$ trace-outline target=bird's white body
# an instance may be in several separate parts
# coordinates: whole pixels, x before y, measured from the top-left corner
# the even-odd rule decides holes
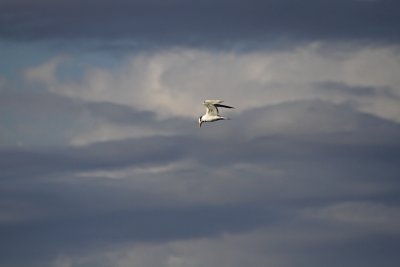
[[[220,120],[225,120],[229,118],[227,118],[219,115],[219,112],[218,107],[230,108],[234,108],[233,107],[220,104],[224,101],[220,100],[205,100],[203,103],[204,107],[205,105],[207,109],[206,115],[205,113],[204,115],[199,117],[199,127],[201,127],[202,123],[207,122],[212,122]]]

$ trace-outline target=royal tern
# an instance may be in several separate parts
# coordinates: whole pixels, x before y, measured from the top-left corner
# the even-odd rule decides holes
[[[224,120],[228,119],[228,118],[220,116],[219,113],[218,107],[229,108],[235,108],[230,106],[220,104],[224,101],[220,100],[204,100],[203,104],[207,109],[206,114],[203,115],[199,117],[198,123],[200,128],[203,122],[211,122],[220,120]]]

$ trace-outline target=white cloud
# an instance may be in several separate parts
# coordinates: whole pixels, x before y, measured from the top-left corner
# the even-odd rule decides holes
[[[172,117],[191,118],[195,122],[196,118],[205,111],[201,103],[206,98],[221,98],[237,109],[224,112],[239,117],[241,112],[258,107],[303,100],[318,99],[331,103],[352,105],[354,109],[387,119],[400,122],[400,76],[396,74],[400,66],[400,55],[398,47],[359,47],[350,49],[339,46],[313,43],[292,50],[272,51],[257,51],[241,53],[187,49],[173,49],[159,52],[136,54],[116,68],[110,69],[87,66],[81,78],[60,78],[57,71],[64,63],[74,59],[66,56],[56,57],[41,65],[27,69],[23,74],[27,82],[43,84],[50,92],[91,102],[108,102],[130,106],[139,110],[155,112],[161,120]],[[159,127],[149,123],[145,125],[122,125],[91,118],[85,127],[70,137],[69,144],[82,145],[94,142],[153,135],[169,135],[179,133],[178,129],[171,127]],[[258,131],[290,131],[292,123],[298,129],[304,128],[295,123],[298,117],[285,111],[275,116],[266,116],[269,120],[269,129],[263,121],[255,120],[252,126],[252,136],[257,135]],[[325,127],[332,126],[319,130],[328,132],[335,127],[344,128],[352,125],[325,124]]]
[[[205,98],[220,98],[239,108],[239,110],[289,101],[318,98],[336,102],[355,102],[362,110],[390,119],[400,121],[398,99],[388,96],[387,92],[396,97],[400,97],[400,77],[397,72],[400,67],[400,53],[396,47],[360,47],[348,50],[333,46],[327,48],[324,44],[314,43],[288,51],[270,52],[259,51],[240,54],[231,52],[212,52],[187,49],[148,53],[132,56],[128,63],[117,69],[110,70],[93,67],[88,68],[83,80],[64,82],[58,79],[55,69],[66,57],[58,57],[40,66],[27,70],[25,75],[28,80],[47,84],[50,91],[91,101],[106,101],[134,106],[143,110],[155,111],[161,116],[170,115],[188,117],[195,117],[204,110],[200,102]],[[326,82],[333,82],[352,87],[375,87],[374,95],[359,98],[345,92],[327,94],[314,85]]]
[[[147,137],[155,135],[169,135],[173,133],[167,131],[161,132],[153,128],[142,125],[137,126],[131,125],[118,125],[92,119],[91,122],[92,125],[88,128],[78,132],[71,138],[70,143],[75,146],[83,145],[95,142],[100,142],[105,141],[122,139],[131,138],[138,138],[147,136]]]
[[[59,66],[69,60],[69,57],[64,55],[59,55],[40,65],[26,69],[23,73],[24,78],[27,82],[32,83],[37,83],[47,85],[49,91],[55,90],[56,87],[60,86],[60,81],[59,81],[56,73]]]

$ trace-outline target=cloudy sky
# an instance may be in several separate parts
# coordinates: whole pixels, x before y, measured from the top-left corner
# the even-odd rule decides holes
[[[198,267],[211,266],[230,267],[397,266],[400,243],[400,22],[400,3],[396,0],[249,0],[162,0],[0,0],[0,267],[83,267],[93,266]],[[203,99],[222,99],[237,109],[223,111],[232,120],[206,124],[199,130],[196,119],[204,112]]]

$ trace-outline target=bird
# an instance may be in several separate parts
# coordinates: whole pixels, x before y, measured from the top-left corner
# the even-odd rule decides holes
[[[220,120],[227,120],[228,118],[219,115],[219,112],[218,107],[233,109],[234,107],[220,104],[224,101],[220,100],[206,100],[202,103],[207,109],[206,114],[203,115],[198,118],[199,127],[201,127],[203,122],[212,122]]]

